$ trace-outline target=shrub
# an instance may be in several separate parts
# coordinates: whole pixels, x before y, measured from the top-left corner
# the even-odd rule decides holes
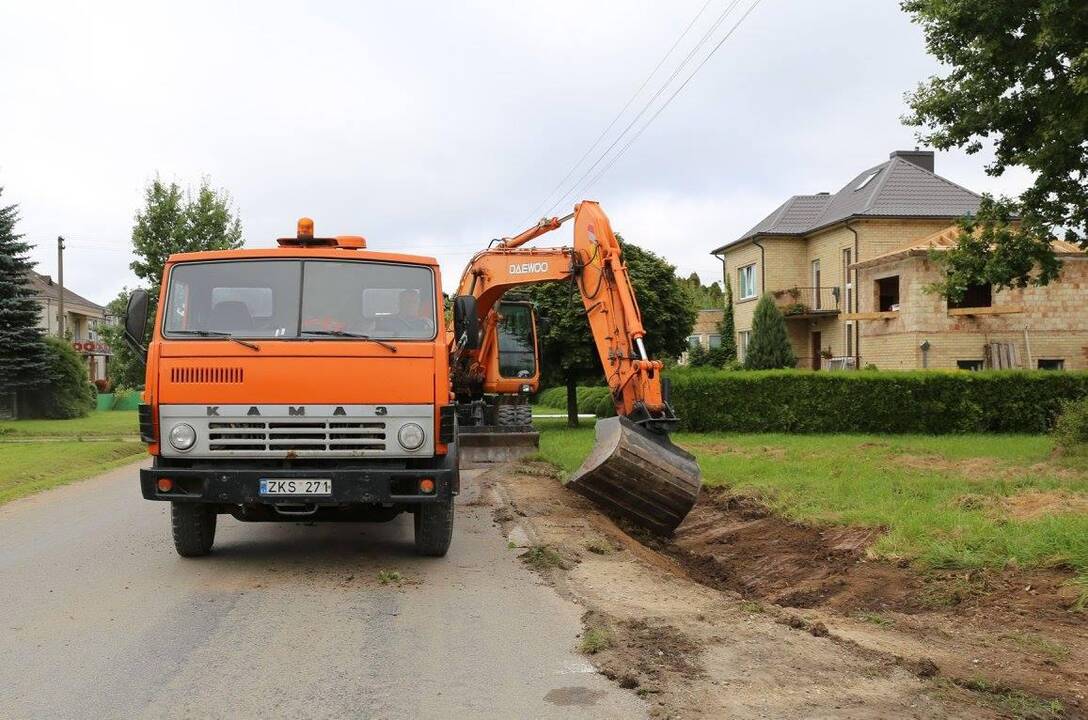
[[[831,373],[791,370],[741,372],[690,368],[669,370],[672,403],[681,420],[681,429],[698,432],[895,433],[944,434],[978,432],[1011,433],[1043,433],[1055,427],[1059,438],[1088,438],[1088,372],[968,371],[846,372]],[[611,400],[605,391],[591,410],[603,418],[606,404],[611,408]]]
[[[1082,398],[1078,400],[1063,402],[1062,411],[1055,424],[1054,431],[1059,447],[1067,451],[1081,451],[1088,450],[1088,398]]]
[[[766,294],[758,302],[753,314],[751,337],[745,357],[745,368],[753,370],[792,368],[796,365],[796,359],[789,341],[784,319],[770,294]]]
[[[95,402],[92,385],[82,358],[78,355],[69,342],[49,336],[45,340],[49,370],[48,383],[27,389],[22,393],[21,414],[27,417],[65,419],[84,416],[94,408]]]
[[[679,369],[670,372],[672,402],[684,428],[691,431],[920,433],[1013,432],[1043,433],[1053,427],[1065,401],[1088,397],[1088,373],[1013,371],[964,372],[960,371],[854,372],[829,373],[793,370],[742,372]]]

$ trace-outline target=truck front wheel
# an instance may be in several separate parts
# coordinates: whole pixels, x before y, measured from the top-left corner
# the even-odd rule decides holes
[[[439,557],[445,556],[451,543],[453,526],[454,510],[454,499],[451,493],[445,500],[432,503],[420,504],[414,516],[414,537],[417,554],[424,556]]]
[[[176,551],[181,557],[197,557],[207,555],[213,546],[217,519],[217,514],[214,507],[201,503],[185,503],[173,502],[171,506],[172,528],[173,538]]]

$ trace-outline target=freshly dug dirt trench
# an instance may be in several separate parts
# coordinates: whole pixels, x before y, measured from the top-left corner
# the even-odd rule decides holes
[[[609,641],[591,657],[602,673],[647,698],[655,714],[664,717],[1088,717],[1088,616],[1068,609],[1076,597],[1063,572],[923,574],[908,567],[866,559],[865,550],[879,532],[808,527],[777,518],[759,503],[718,490],[705,491],[692,514],[669,541],[651,537],[630,528],[625,532],[585,500],[564,489],[545,465],[517,465],[489,473],[486,480],[495,490],[499,523],[530,545],[549,547],[561,560],[542,570],[548,579],[587,608],[586,628]]]

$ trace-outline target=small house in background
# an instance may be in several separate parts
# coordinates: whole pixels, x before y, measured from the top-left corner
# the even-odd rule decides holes
[[[1084,253],[1062,242],[1055,247],[1067,261],[1060,280],[1044,288],[996,292],[989,288],[972,288],[963,302],[949,307],[944,299],[923,291],[938,278],[939,270],[928,254],[955,241],[957,220],[978,210],[981,196],[934,173],[933,151],[893,151],[887,161],[859,172],[836,192],[793,196],[740,237],[712,251],[723,260],[724,274],[732,280],[738,356],[742,361],[749,341],[755,301],[769,293],[782,311],[799,368],[822,369],[859,368],[871,364],[883,369],[1014,367],[1088,369],[1088,312],[1088,279]]]
[[[108,360],[111,355],[110,347],[102,340],[99,328],[113,319],[107,317],[106,308],[65,288],[64,293],[64,334],[87,364],[89,376],[92,381],[105,379]],[[58,336],[60,326],[59,287],[50,276],[32,272],[30,277],[36,300],[41,307],[40,327],[48,335]]]
[[[697,314],[692,333],[687,339],[689,348],[700,346],[707,350],[721,346],[721,324],[724,318],[724,309],[699,309]],[[687,364],[688,359],[686,351],[679,359],[679,364],[683,365]]]

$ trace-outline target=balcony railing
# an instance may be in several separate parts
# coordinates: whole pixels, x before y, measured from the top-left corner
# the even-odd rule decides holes
[[[840,313],[841,289],[837,286],[825,286],[821,287],[796,287],[772,291],[772,296],[777,306],[786,318],[811,318],[815,316],[834,315]]]

